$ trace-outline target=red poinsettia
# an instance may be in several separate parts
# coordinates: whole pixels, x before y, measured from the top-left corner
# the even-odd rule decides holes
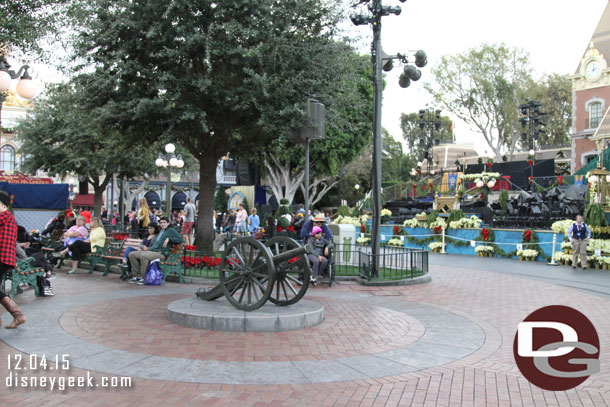
[[[528,180],[530,183],[533,181],[533,177],[531,176],[530,177],[529,175]]]
[[[489,238],[489,231],[485,228],[483,228],[481,232],[482,236],[484,241],[487,241]]]
[[[434,187],[434,185],[431,181],[430,183],[430,189],[432,190]]]
[[[564,176],[558,176],[558,185],[560,186],[562,185],[563,177]]]
[[[282,227],[278,225],[276,228],[276,231],[279,232],[283,232],[283,228]]]
[[[488,169],[491,169],[492,165],[492,163],[490,162],[487,163]]]
[[[529,242],[531,239],[532,235],[532,231],[528,229],[523,234],[523,240],[527,242]]]
[[[533,164],[533,160],[529,159],[531,160],[528,160],[529,167],[530,166],[534,165]]]
[[[292,233],[296,232],[295,231],[295,229],[292,225],[288,227],[287,228],[286,230]]]
[[[366,231],[365,225],[363,224],[361,224],[360,229],[361,233],[365,233]]]
[[[427,185],[423,185],[423,189],[426,190],[427,189]]]
[[[483,200],[485,199],[485,195],[483,193],[480,195],[480,199]]]
[[[394,235],[398,235],[400,231],[398,225],[395,225],[393,228],[393,233]]]
[[[441,234],[442,228],[441,226],[437,226],[433,228],[435,229],[434,230],[435,234]]]
[[[414,192],[417,188],[417,185],[414,184],[413,187]]]

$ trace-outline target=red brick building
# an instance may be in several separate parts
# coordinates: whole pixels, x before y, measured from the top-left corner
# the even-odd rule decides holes
[[[571,165],[573,173],[577,171],[600,153],[602,140],[610,138],[610,134],[602,134],[606,128],[610,126],[610,118],[607,114],[610,103],[610,70],[607,65],[610,58],[610,2],[605,9],[574,75],[570,76],[573,86],[573,119],[571,131],[572,155],[572,161]]]

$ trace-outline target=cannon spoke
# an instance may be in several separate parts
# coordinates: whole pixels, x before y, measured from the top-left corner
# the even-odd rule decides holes
[[[292,291],[292,292],[294,296],[298,295],[297,291],[296,291],[291,283],[288,278],[284,280],[283,279],[283,283],[289,287],[290,291]]]
[[[236,293],[243,283],[243,280],[242,280],[231,290],[230,295],[232,296]]]

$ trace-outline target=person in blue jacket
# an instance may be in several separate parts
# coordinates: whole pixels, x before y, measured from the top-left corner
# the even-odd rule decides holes
[[[306,221],[303,225],[301,229],[300,235],[301,239],[305,240],[312,235],[313,226],[317,226],[321,228],[324,236],[326,239],[332,242],[333,236],[330,230],[326,224],[326,220],[323,214],[317,213],[314,218]]]

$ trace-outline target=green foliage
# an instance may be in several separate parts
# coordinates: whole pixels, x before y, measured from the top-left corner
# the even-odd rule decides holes
[[[431,210],[427,217],[427,224],[429,225],[434,222],[435,222],[439,213],[439,212],[435,210]]]
[[[356,207],[354,207],[351,212],[351,216],[356,218],[360,216],[360,210]]]
[[[228,197],[223,186],[218,186],[216,190],[216,192],[214,202],[214,209],[217,211],[226,211],[227,209],[228,201]]]
[[[245,196],[242,202],[244,206],[244,208],[249,215],[250,213],[250,209],[248,201],[246,197]]]
[[[151,174],[157,171],[154,162],[157,145],[143,145],[127,131],[120,132],[106,126],[100,118],[105,104],[109,102],[109,94],[103,90],[107,77],[84,74],[73,78],[70,83],[51,86],[48,90],[46,98],[38,100],[30,118],[21,122],[17,129],[17,136],[22,145],[20,151],[25,158],[24,169],[30,173],[35,173],[38,169],[63,177],[70,173],[78,174],[92,185],[96,193],[95,210],[100,211],[102,194],[114,173],[120,178],[132,178],[141,176],[147,173]]]
[[[456,221],[461,219],[465,217],[463,212],[460,210],[453,209],[450,213],[447,222],[448,224],[453,221]]]
[[[278,218],[283,215],[287,214],[291,214],[291,210],[289,206],[288,206],[283,205],[278,208],[276,215]]]
[[[281,199],[280,198],[280,202],[279,200],[280,205],[289,205],[290,203],[288,199],[283,199],[285,198]]]
[[[603,207],[601,204],[594,204],[590,205],[585,209],[584,218],[585,223],[591,226],[608,226]]]
[[[40,51],[39,40],[58,25],[60,21],[65,21],[65,15],[62,13],[64,9],[62,6],[69,2],[68,0],[1,0],[0,5],[0,55],[4,54],[2,47],[18,50],[22,52],[31,50]]]
[[[337,215],[340,216],[344,217],[346,216],[350,216],[350,209],[349,207],[345,205],[342,205],[338,207],[337,211]]]
[[[252,158],[252,154],[269,148],[278,137],[304,123],[301,105],[305,98],[314,95],[333,94],[338,77],[334,71],[337,65],[328,63],[337,50],[333,36],[338,19],[334,3],[320,0],[285,1],[265,0],[225,0],[218,2],[183,0],[93,0],[89,15],[94,15],[75,43],[75,58],[89,63],[82,68],[100,74],[110,72],[114,81],[106,87],[114,96],[104,115],[109,126],[121,130],[135,128],[139,130],[138,141],[143,144],[169,137],[189,150],[200,162],[200,215],[211,211],[216,185],[215,172],[217,160],[229,152],[233,158],[245,157]],[[200,216],[197,230],[197,243],[204,251],[211,252],[213,240],[212,223],[208,216]],[[328,107],[333,104],[319,97]],[[349,128],[350,117],[343,120]],[[339,149],[336,154],[345,153]]]
[[[278,216],[277,219],[277,226],[279,226],[283,228],[288,228],[286,227],[290,226],[290,222],[285,218],[281,216]]]
[[[507,205],[509,197],[509,194],[507,190],[502,190],[499,195],[499,203],[501,207],[502,214],[505,215],[507,211]]]

